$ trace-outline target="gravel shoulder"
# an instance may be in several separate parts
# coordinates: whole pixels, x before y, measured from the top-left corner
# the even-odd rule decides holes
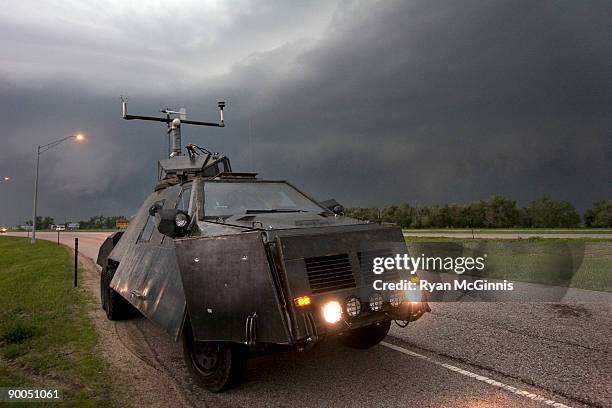
[[[108,320],[100,306],[99,287],[99,274],[93,262],[88,258],[81,257],[80,264],[83,272],[80,281],[90,292],[92,299],[89,315],[99,336],[99,351],[110,367],[112,375],[113,402],[116,407],[188,407],[192,406],[183,396],[176,383],[159,364],[137,325],[140,319],[113,322]]]

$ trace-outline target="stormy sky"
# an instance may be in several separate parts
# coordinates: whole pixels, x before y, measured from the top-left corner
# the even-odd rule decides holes
[[[346,206],[366,206],[405,202],[419,204],[468,202],[499,194],[518,200],[520,204],[543,195],[571,201],[581,212],[595,201],[612,197],[612,5],[607,1],[331,1],[237,1],[150,1],[144,2],[14,1],[5,3],[0,12],[0,117],[1,121],[0,176],[12,176],[12,181],[0,183],[0,224],[15,224],[31,217],[36,146],[82,130],[87,136],[86,143],[67,142],[41,156],[39,214],[54,216],[57,221],[85,219],[93,215],[132,215],[155,184],[157,161],[168,153],[164,125],[121,120],[119,94],[129,95],[130,113],[153,115],[162,107],[186,107],[191,120],[217,120],[216,100],[227,100],[226,129],[183,127],[183,143],[195,143],[230,156],[235,171],[257,171],[264,178],[287,179],[319,199],[336,198]]]

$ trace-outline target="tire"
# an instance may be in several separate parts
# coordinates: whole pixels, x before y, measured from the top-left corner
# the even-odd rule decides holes
[[[102,306],[106,313],[107,318],[110,320],[121,320],[133,316],[134,307],[122,297],[114,290],[109,286],[115,273],[115,268],[109,265],[103,269],[101,273],[101,291],[100,293]]]
[[[243,377],[246,370],[248,355],[248,351],[245,346],[238,344],[226,342],[198,342],[194,341],[192,332],[188,317],[187,317],[182,337],[183,351],[186,364],[195,382],[201,387],[211,392],[216,393],[224,391],[238,384]]]
[[[107,300],[108,296],[107,291],[109,288],[108,282],[106,281],[105,274],[105,269],[103,269],[100,273],[100,296],[101,306],[104,311],[106,311],[107,307]]]
[[[368,349],[380,343],[387,335],[390,329],[391,321],[386,321],[375,324],[355,329],[340,336],[339,340],[345,346],[357,349]]]

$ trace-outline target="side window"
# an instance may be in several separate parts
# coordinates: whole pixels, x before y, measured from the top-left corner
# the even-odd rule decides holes
[[[192,188],[193,187],[190,186],[183,188],[177,200],[177,202],[175,208],[180,210],[187,211],[189,210],[189,206],[190,202]]]
[[[137,243],[144,242],[149,242],[155,229],[156,224],[155,221],[155,216],[149,216],[145,225],[138,239]],[[163,206],[165,200],[161,200],[154,203],[154,205],[158,205]]]

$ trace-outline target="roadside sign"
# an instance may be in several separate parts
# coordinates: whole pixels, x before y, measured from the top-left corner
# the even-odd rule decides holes
[[[129,221],[124,219],[122,219],[116,221],[116,228],[119,229],[127,229],[129,225]]]

